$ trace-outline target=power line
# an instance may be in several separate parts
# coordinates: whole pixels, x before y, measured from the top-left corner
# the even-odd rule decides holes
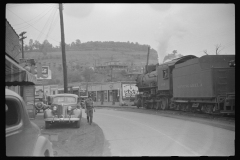
[[[55,24],[51,24],[48,34],[49,35],[50,35],[55,27],[57,22],[59,19],[56,18],[58,18],[58,14],[57,16],[53,15],[56,16],[52,19],[54,20],[51,22]],[[56,12],[55,11],[55,13],[56,13]],[[47,35],[47,37],[48,37],[48,36]]]
[[[14,4],[14,6],[6,6],[7,8],[11,8],[21,6],[26,4]],[[8,5],[10,5],[9,3]],[[13,5],[12,3],[11,5]]]
[[[53,22],[55,18],[56,10],[55,11],[55,12],[53,16],[52,21],[49,28],[47,35],[45,38],[46,40],[52,27]]]
[[[34,18],[26,22],[29,22],[33,20],[36,21],[33,19],[35,19],[42,14],[47,10],[48,10],[48,12],[45,12],[47,13],[42,16],[43,17],[38,18],[40,19],[45,16],[51,9],[50,7],[49,11],[48,9],[45,10],[40,14]],[[25,24],[26,24],[25,21],[24,23],[14,24],[12,25],[15,26]]]
[[[50,18],[53,14],[53,9],[52,12],[44,26],[42,30],[42,33],[45,29],[46,27],[47,29],[46,25],[47,27],[49,23],[51,18]],[[40,39],[42,35],[43,34],[39,34],[39,37],[38,35],[37,40],[41,40]],[[45,35],[46,35],[46,34],[45,33]]]
[[[19,30],[18,29],[20,30],[29,28],[31,26],[27,25],[29,26],[20,27],[15,30]],[[46,14],[39,19],[37,20],[39,21],[33,24],[37,24],[40,20],[41,19],[49,12],[54,9],[50,9]]]
[[[6,9],[8,10],[16,16],[22,20],[27,23],[26,21],[21,18],[11,11],[12,10]],[[33,26],[29,24],[31,26],[36,30],[40,32],[41,34],[42,32],[37,29]],[[51,39],[59,43],[60,42],[52,38]],[[43,34],[45,34],[44,32]]]
[[[49,4],[43,4],[41,5],[46,5],[46,6],[54,8],[59,9],[57,5],[58,4],[51,4],[53,5]]]

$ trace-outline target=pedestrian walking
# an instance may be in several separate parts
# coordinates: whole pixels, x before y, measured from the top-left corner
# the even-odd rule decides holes
[[[93,116],[93,109],[95,111],[93,104],[93,100],[92,99],[90,95],[85,101],[85,107],[86,105],[85,112],[87,115],[87,120],[90,125],[92,124]]]

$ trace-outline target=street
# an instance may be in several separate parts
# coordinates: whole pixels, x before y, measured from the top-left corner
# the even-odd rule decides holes
[[[65,125],[61,124],[52,126],[50,129],[44,130],[44,122],[42,113],[38,114],[34,122],[41,128],[43,133],[54,134],[59,138],[52,140],[54,150],[57,156],[226,156],[235,155],[235,131],[220,128],[193,121],[143,113],[131,112],[124,110],[102,108],[97,110],[94,112],[93,125],[88,125],[84,111],[80,129],[77,129],[70,125]]]

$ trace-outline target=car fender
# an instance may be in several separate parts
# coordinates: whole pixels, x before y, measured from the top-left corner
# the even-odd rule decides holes
[[[49,154],[49,156],[53,156],[53,154],[52,143],[48,140],[49,139],[45,137],[41,135],[42,136],[39,136],[36,142],[33,153],[33,156],[44,156],[44,154],[47,150]]]
[[[80,109],[76,109],[74,110],[73,111],[74,115],[77,117],[81,118],[81,110]]]
[[[44,118],[51,117],[52,115],[52,110],[51,109],[47,109],[45,110],[44,111]]]

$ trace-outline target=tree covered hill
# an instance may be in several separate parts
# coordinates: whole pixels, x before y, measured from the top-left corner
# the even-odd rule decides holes
[[[147,53],[148,45],[140,45],[136,42],[135,44],[127,42],[88,42],[86,43],[72,43],[68,48],[66,44],[66,56],[68,75],[68,82],[77,82],[86,81],[86,79],[83,75],[83,73],[87,67],[93,67],[103,65],[107,62],[112,61],[118,61],[131,68],[136,66],[141,67],[145,66],[147,58]],[[25,50],[25,58],[34,58],[37,62],[41,62],[43,66],[44,65],[49,66],[52,71],[52,80],[49,80],[49,84],[62,84],[63,77],[62,64],[62,57],[61,48],[57,47],[49,47],[49,48],[45,46],[41,49],[36,47],[34,42],[32,45],[32,49]],[[93,73],[91,81],[98,82],[102,82],[110,80],[106,78],[109,74],[107,70],[106,72],[102,73]],[[157,64],[157,52],[151,48],[149,59],[149,64]],[[127,80],[133,80],[125,75],[127,73],[117,73],[113,79],[114,81]]]

